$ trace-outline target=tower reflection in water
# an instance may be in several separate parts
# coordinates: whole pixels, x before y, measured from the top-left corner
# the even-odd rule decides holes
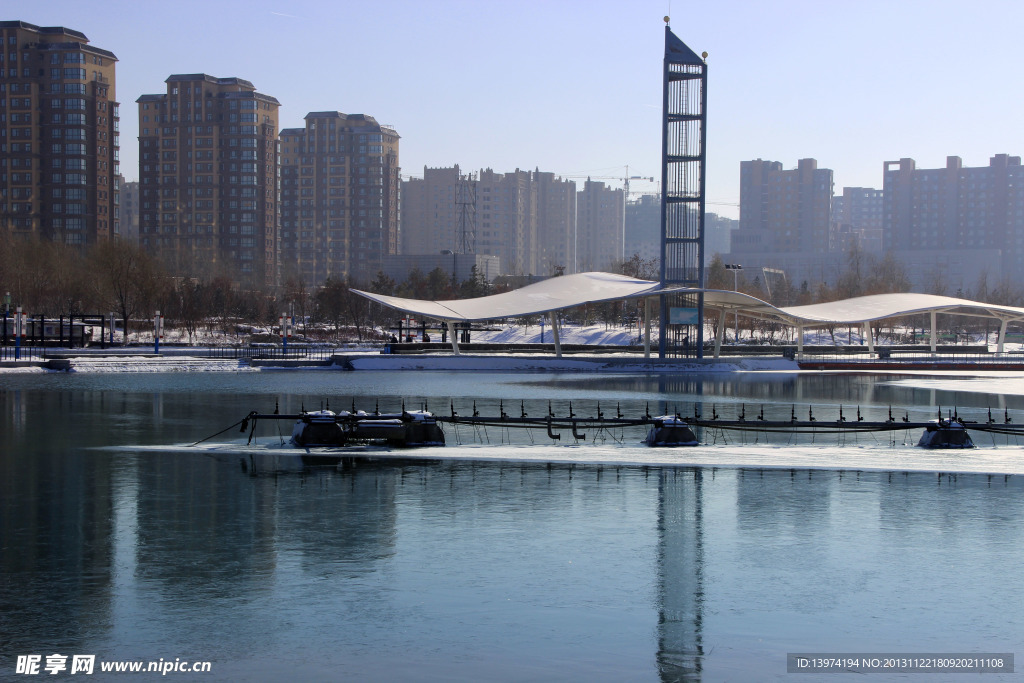
[[[658,530],[659,534],[659,608],[657,665],[661,681],[700,681],[703,657],[702,626],[704,605],[702,488],[704,473],[699,469],[661,469],[659,484]]]

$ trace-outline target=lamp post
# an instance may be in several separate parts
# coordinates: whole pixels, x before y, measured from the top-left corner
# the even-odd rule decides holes
[[[725,264],[725,269],[733,271],[734,277],[734,291],[738,292],[738,271],[743,270],[743,266],[739,264]],[[738,307],[735,312],[735,318],[734,341],[738,343]]]

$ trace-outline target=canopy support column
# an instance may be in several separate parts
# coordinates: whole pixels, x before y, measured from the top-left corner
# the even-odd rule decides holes
[[[1004,319],[1001,319],[997,345],[997,352],[1000,354],[1004,353],[1004,347],[1005,335],[1008,323],[1008,320]]]
[[[870,322],[863,322],[863,333],[867,341],[868,348],[869,354],[873,355],[875,351],[874,346],[874,341]]]
[[[724,308],[720,310],[720,314],[717,322],[716,331],[714,351],[714,358],[717,359],[720,357],[721,348],[724,336],[726,312]]]
[[[930,313],[930,351],[932,356],[936,356],[937,346],[936,312],[933,309]]]
[[[647,296],[644,300],[644,321],[645,325],[644,336],[644,356],[645,360],[650,360],[651,344],[651,298]]]
[[[555,350],[557,359],[562,357],[558,325],[555,311],[550,311],[548,315],[551,327]]]
[[[460,355],[460,350],[458,344],[457,333],[452,320],[447,320],[446,324],[452,345],[453,355],[458,356]]]
[[[797,342],[797,360],[803,360],[804,354],[804,326],[799,324],[796,326]]]

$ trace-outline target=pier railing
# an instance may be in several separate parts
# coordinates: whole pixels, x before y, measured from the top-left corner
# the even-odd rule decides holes
[[[1024,352],[986,353],[973,352],[969,349],[959,353],[947,351],[942,353],[931,354],[926,351],[904,351],[890,350],[882,348],[872,355],[865,353],[861,355],[835,354],[807,354],[797,359],[802,369],[940,369],[1013,370],[1024,370]]]
[[[274,360],[300,360],[326,361],[339,352],[339,348],[331,346],[290,344],[286,348],[279,345],[241,345],[208,347],[205,352],[206,357],[222,359]]]
[[[41,346],[24,346],[18,347],[14,345],[5,345],[0,347],[0,361],[38,361],[43,359],[45,349]]]

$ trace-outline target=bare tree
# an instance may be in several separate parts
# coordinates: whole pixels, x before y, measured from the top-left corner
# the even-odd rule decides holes
[[[648,280],[658,280],[659,276],[657,260],[651,259],[643,259],[638,253],[634,253],[633,255],[619,264],[615,270],[622,274],[639,279]]]
[[[123,343],[127,345],[129,326],[131,319],[148,312],[156,290],[157,268],[151,258],[137,246],[121,241],[112,241],[99,244],[93,249],[90,255],[91,266],[96,275],[96,284],[99,289],[100,297],[120,312],[124,325]]]

